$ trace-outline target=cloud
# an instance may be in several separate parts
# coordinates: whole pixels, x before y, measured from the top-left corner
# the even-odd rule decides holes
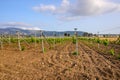
[[[40,12],[47,11],[54,12],[56,9],[57,8],[53,5],[46,5],[40,4],[42,5],[33,7],[34,10],[39,12],[40,10]]]
[[[79,20],[81,18],[78,16],[58,16],[60,17],[56,18],[62,21],[70,21],[75,20]]]
[[[53,14],[55,14],[61,18],[64,17],[63,19],[67,18],[65,19],[68,20],[66,19],[70,20],[72,20],[76,19],[74,18],[79,19],[75,17],[90,16],[91,16],[103,14],[114,12],[120,11],[120,3],[116,3],[109,0],[75,0],[74,4],[71,0],[62,0],[62,1],[59,7],[56,6],[52,4],[50,5],[42,5],[33,7],[33,10],[42,12],[46,12],[48,11]]]
[[[77,1],[76,5],[72,6],[68,13],[69,13],[73,16],[87,16],[96,15],[108,13],[112,12],[117,11],[120,9],[120,4],[114,3],[107,0],[77,0]]]
[[[9,22],[5,23],[0,23],[0,27],[1,26],[5,27],[3,26],[7,27],[11,26],[10,27],[12,26],[13,27],[18,27],[22,26],[20,27],[26,26],[27,27],[32,25],[28,24],[27,24],[19,22]]]
[[[26,29],[29,30],[40,30],[40,28],[38,27],[36,27],[32,25],[20,22],[7,22],[5,23],[0,23],[0,27],[5,28],[9,27],[20,28],[26,30]]]
[[[42,30],[40,28],[36,27],[21,27],[21,29],[28,30]]]
[[[33,11],[34,10],[38,12],[50,12],[55,14],[59,14],[66,13],[67,10],[69,5],[70,5],[69,0],[62,0],[62,2],[60,6],[58,7],[57,7],[53,5],[47,5],[41,4],[38,6],[33,7]]]

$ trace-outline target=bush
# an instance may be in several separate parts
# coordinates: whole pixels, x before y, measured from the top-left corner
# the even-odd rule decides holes
[[[47,49],[45,47],[43,51],[42,49],[42,53],[48,52],[47,51]]]
[[[73,42],[71,43],[76,44],[76,40],[73,36],[72,41]]]
[[[48,49],[44,48],[44,52],[47,52],[47,50]]]
[[[31,41],[29,42],[33,42],[31,43],[35,42],[35,38],[31,37]]]
[[[40,39],[36,39],[36,43],[39,43],[41,40]]]
[[[108,40],[104,40],[103,43],[106,47],[109,43],[109,41]]]
[[[21,51],[24,51],[25,50],[25,46],[22,46],[21,49]]]
[[[101,43],[101,40],[100,39],[96,39],[97,44],[98,43]]]
[[[17,42],[17,39],[12,37],[12,38],[9,40],[13,43]]]
[[[115,53],[114,49],[111,49],[110,52],[110,54],[114,56],[115,54]]]
[[[120,59],[120,53],[119,53],[117,58]]]
[[[78,55],[78,53],[76,52],[71,53],[74,55]]]

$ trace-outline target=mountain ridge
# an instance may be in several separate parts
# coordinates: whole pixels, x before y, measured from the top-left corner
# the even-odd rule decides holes
[[[28,35],[32,35],[36,33],[38,35],[40,35],[40,30],[27,30],[26,28],[26,30],[18,28],[10,27],[6,28],[0,28],[0,34],[15,34],[17,30],[18,31],[21,33]],[[66,33],[72,35],[74,35],[75,31],[51,31],[43,30],[43,33],[47,36],[53,36],[55,34],[57,36],[62,36]],[[77,31],[78,35],[81,35],[79,36],[83,35],[84,32],[82,31]]]

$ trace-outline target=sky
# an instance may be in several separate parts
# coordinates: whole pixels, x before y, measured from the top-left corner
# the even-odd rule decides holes
[[[75,27],[76,28],[80,31],[85,31],[91,33],[98,33],[96,32],[103,33],[115,33],[120,34],[120,0],[0,0],[0,28],[13,27],[25,29],[40,30],[38,29],[49,31],[73,31]]]

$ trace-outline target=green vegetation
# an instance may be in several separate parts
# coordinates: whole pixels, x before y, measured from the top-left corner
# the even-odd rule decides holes
[[[45,47],[43,53],[47,52],[47,49]]]
[[[118,37],[118,38],[115,42],[116,44],[120,44],[120,37]]]
[[[35,38],[33,37],[32,36],[30,42],[33,42],[31,43],[35,42]]]
[[[97,43],[99,43],[100,45],[101,41],[98,37],[98,39],[95,39]]]
[[[10,39],[12,43],[16,43],[17,42],[17,38],[13,38],[13,37]]]
[[[52,49],[55,49],[55,46],[58,46],[64,44],[68,41],[73,42],[71,43],[76,44],[76,37],[74,36],[72,37],[52,37],[46,38],[42,37],[44,38],[36,37],[26,37],[20,38],[21,51],[25,51],[25,50],[29,49],[29,47],[34,47],[34,46],[36,42],[36,47],[39,47],[37,46],[41,47],[41,43],[43,38],[44,42],[45,45],[43,50],[45,50],[42,52],[45,52]],[[120,59],[120,52],[119,55],[117,54],[119,50],[118,48],[117,50],[116,47],[117,46],[119,47],[119,45],[115,43],[113,43],[114,41],[113,42],[106,39],[103,40],[97,37],[98,38],[92,37],[78,37],[78,42],[82,42],[94,50],[95,50],[101,53],[112,54],[110,55],[117,57],[115,58]],[[11,42],[9,43],[14,45],[8,45],[13,47],[19,46],[18,45],[18,39],[16,37],[12,37],[10,38],[6,38],[0,39],[2,42],[0,45],[0,46],[5,44],[5,46],[9,44],[7,43]],[[77,55],[80,53],[77,53],[76,51],[71,54],[73,55]],[[120,39],[118,39],[117,42],[118,43],[120,42]],[[97,47],[99,43],[99,48],[97,48]],[[47,47],[46,45],[47,43]],[[115,53],[115,49],[116,51]],[[32,43],[32,46],[31,45]]]
[[[120,59],[120,53],[119,53],[120,51],[119,46],[120,48],[119,43],[120,39],[119,39],[116,41],[109,40],[112,38],[109,39],[109,38],[104,39],[106,38],[98,38],[100,39],[93,37],[79,37],[79,41],[83,43],[92,49],[100,53],[109,54],[112,56],[118,58],[116,59]],[[98,42],[99,44],[99,49],[98,46]]]
[[[109,42],[107,39],[105,40],[103,40],[103,44],[106,46],[108,46]]]
[[[78,55],[80,53],[77,53],[76,51],[72,53],[74,55]]]
[[[72,39],[72,43],[75,44],[76,44],[76,40],[74,36]]]
[[[110,52],[110,54],[114,56],[115,54],[115,53],[114,49],[111,49]]]
[[[117,57],[120,61],[120,52]]]
[[[24,51],[25,50],[25,46],[22,46],[21,49],[21,51]]]

